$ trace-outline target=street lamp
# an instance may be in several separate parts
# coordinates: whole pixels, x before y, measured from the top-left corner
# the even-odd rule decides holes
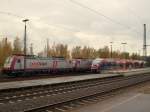
[[[25,23],[24,37],[24,73],[26,73],[26,62],[27,48],[27,30],[26,32],[27,29],[26,24],[29,20],[30,19],[25,19],[21,21]]]
[[[112,54],[112,46],[113,42],[110,42],[111,52],[110,57],[112,58],[113,57]]]

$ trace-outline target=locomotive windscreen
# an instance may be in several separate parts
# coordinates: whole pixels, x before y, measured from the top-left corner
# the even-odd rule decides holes
[[[12,57],[11,56],[7,58],[4,64],[4,67],[10,67],[12,61]]]

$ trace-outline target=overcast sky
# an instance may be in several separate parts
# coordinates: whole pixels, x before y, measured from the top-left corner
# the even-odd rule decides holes
[[[34,51],[37,52],[41,51],[44,47],[46,43],[46,39],[49,38],[50,45],[55,42],[56,43],[62,43],[67,44],[71,47],[77,45],[85,45],[96,48],[102,47],[106,45],[110,46],[110,42],[113,41],[113,49],[117,50],[123,50],[121,43],[123,42],[127,42],[126,50],[130,52],[139,52],[139,50],[142,55],[143,33],[143,24],[146,23],[147,25],[147,39],[149,44],[150,42],[149,35],[150,27],[149,23],[150,19],[150,15],[149,10],[150,0],[0,0],[0,35],[5,35],[12,40],[13,40],[15,36],[19,36],[22,40],[23,38],[24,25],[22,21],[23,18],[29,18],[30,20],[28,24],[28,44],[33,43],[34,47]]]

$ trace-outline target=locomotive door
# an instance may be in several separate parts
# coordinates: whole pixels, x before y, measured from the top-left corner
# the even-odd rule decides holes
[[[54,60],[53,63],[53,72],[56,72],[57,70],[57,62],[58,64],[57,60]]]
[[[18,69],[22,69],[22,64],[20,59],[17,59],[17,63],[16,68]]]
[[[75,70],[77,70],[77,71],[81,69],[79,69],[80,67],[80,60],[77,60],[75,64]]]

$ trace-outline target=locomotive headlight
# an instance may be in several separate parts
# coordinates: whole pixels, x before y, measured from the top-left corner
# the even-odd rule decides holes
[[[98,68],[99,66],[99,64],[92,64],[91,67],[94,68]]]

